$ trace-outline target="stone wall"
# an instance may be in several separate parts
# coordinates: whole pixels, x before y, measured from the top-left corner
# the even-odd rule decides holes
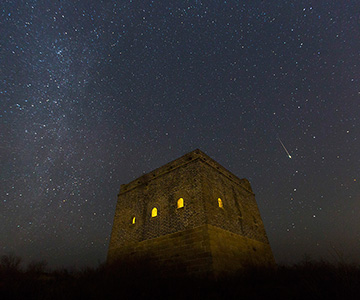
[[[215,276],[219,276],[223,274],[231,274],[245,267],[254,266],[275,266],[275,261],[269,244],[235,234],[232,232],[227,231],[208,224],[207,228],[210,246],[210,250],[212,259],[212,271]]]
[[[202,184],[202,194],[204,198],[205,212],[207,219],[207,224],[209,224],[240,235],[266,243],[268,243],[268,241],[263,223],[255,200],[255,196],[250,189],[245,189],[239,181],[231,180],[222,172],[210,165],[205,163],[201,164]],[[219,197],[224,205],[221,209],[218,204]]]
[[[164,266],[180,270],[183,274],[198,275],[202,276],[207,275],[220,276],[233,273],[244,267],[255,265],[266,266],[271,266],[275,264],[270,247],[268,244],[253,240],[210,225],[204,225],[171,234],[170,234],[136,243],[132,243],[114,250],[111,257],[110,261],[117,259],[128,260],[132,261],[137,258],[145,258],[151,260]]]
[[[212,273],[212,260],[210,248],[210,241],[208,237],[207,225],[201,226],[174,233],[136,243],[132,243],[125,246],[114,249],[110,256],[110,262],[117,259],[132,261],[137,258],[143,258],[152,260],[155,262],[168,267],[172,267],[187,274],[199,274],[203,275]]]
[[[130,189],[122,188],[119,194],[115,215],[110,245],[110,248],[125,245],[128,243],[137,242],[149,239],[195,227],[205,224],[205,216],[204,207],[201,200],[201,180],[199,170],[200,160],[195,160],[190,163],[181,165],[170,172],[163,173],[146,181],[144,180],[134,188]],[[177,202],[180,197],[184,199],[184,208],[177,208]],[[151,217],[153,207],[157,209],[157,217]],[[132,223],[135,216],[135,224]]]

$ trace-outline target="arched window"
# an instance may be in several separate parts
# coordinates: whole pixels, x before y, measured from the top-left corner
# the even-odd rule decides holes
[[[177,208],[183,208],[184,206],[184,199],[183,198],[179,198],[177,202]]]
[[[218,204],[220,208],[223,208],[223,202],[221,198],[218,198]]]
[[[132,219],[132,224],[135,224],[136,220],[136,219],[135,215]]]
[[[155,206],[152,210],[151,215],[151,217],[156,217],[157,215],[157,209]]]

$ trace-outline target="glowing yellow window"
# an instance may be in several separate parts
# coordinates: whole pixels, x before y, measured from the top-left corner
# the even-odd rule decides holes
[[[218,197],[218,204],[220,208],[223,208],[223,202],[220,197],[219,199]]]
[[[177,202],[177,208],[183,208],[184,206],[184,199],[183,198],[179,198]]]
[[[136,217],[133,217],[132,220],[132,224],[135,224],[136,220]]]
[[[157,215],[157,209],[155,206],[152,210],[151,215],[151,217],[156,217]]]

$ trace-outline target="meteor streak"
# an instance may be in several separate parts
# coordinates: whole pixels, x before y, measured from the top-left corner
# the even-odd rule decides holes
[[[285,146],[282,142],[280,138],[278,138],[279,141],[286,152],[289,158],[291,159],[292,158]]]

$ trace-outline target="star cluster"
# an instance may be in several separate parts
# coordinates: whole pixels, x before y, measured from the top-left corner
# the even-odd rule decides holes
[[[0,253],[13,252],[27,260],[47,259],[52,266],[94,264],[105,259],[120,184],[125,183],[198,147],[238,176],[248,178],[252,184],[272,248],[278,261],[293,262],[300,259],[306,253],[315,257],[327,257],[333,248],[351,260],[359,261],[360,245],[360,151],[360,28],[356,1],[147,1],[18,1],[6,0],[1,7],[0,51],[1,183],[0,216]],[[290,160],[279,141],[280,138],[291,155]]]

